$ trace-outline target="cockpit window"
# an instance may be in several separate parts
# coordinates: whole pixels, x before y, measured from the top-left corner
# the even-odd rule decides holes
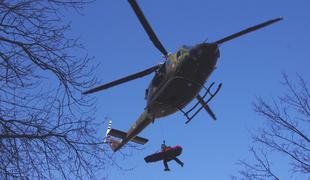
[[[158,71],[160,72],[158,73],[166,73],[166,64],[165,66],[166,62],[162,64],[161,65]]]
[[[188,50],[192,48],[192,46],[184,45],[181,47]]]
[[[182,54],[182,50],[179,50],[176,55],[177,57],[178,60],[179,58]]]
[[[162,73],[156,73],[152,81],[152,85],[156,87],[160,85],[159,84],[162,82],[164,75]]]

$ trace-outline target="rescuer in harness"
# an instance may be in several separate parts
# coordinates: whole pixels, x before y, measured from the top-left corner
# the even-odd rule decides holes
[[[168,164],[168,161],[174,160],[175,161],[181,166],[183,167],[184,163],[177,158],[177,156],[181,155],[182,151],[182,147],[177,145],[172,147],[166,145],[165,142],[165,140],[161,146],[161,151],[150,155],[145,157],[144,159],[146,163],[150,163],[159,161],[163,161],[164,167],[165,167],[164,171],[170,171]]]
[[[163,163],[165,168],[164,171],[170,171],[168,164],[168,161],[174,160],[175,161],[181,166],[182,166],[183,168],[184,164],[181,160],[176,157],[177,156],[181,154],[181,152],[179,153],[175,152],[177,153],[172,153],[171,156],[169,152],[169,156],[167,156],[163,159]],[[171,151],[175,149],[175,150],[179,149],[183,150],[182,149],[180,146],[176,146],[172,148],[171,147],[166,145],[165,142],[165,140],[161,146],[162,152],[166,152]]]

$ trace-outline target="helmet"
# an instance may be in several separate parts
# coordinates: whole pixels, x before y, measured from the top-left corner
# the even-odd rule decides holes
[[[162,144],[161,147],[162,151],[163,150],[167,147],[165,144]]]

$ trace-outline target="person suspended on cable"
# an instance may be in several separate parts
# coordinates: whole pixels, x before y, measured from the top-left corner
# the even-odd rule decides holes
[[[176,157],[181,154],[182,149],[181,146],[177,146],[173,147],[168,146],[164,143],[166,142],[164,140],[162,146],[161,144],[162,152],[167,153],[167,156],[164,157],[163,162],[165,168],[164,171],[170,171],[168,164],[168,161],[174,160],[175,161],[181,166],[182,166],[183,168],[184,164],[181,160]]]
[[[166,145],[165,142],[165,140],[161,146],[161,152],[155,153],[144,158],[147,163],[152,162],[156,162],[162,160],[165,168],[164,170],[166,171],[170,171],[168,164],[168,161],[174,160],[175,161],[180,165],[183,167],[184,163],[176,157],[179,156],[182,152],[182,147],[177,145],[172,147]]]

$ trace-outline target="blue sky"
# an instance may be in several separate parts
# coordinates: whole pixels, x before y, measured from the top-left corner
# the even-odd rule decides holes
[[[306,0],[287,1],[279,0],[240,0],[228,1],[220,0],[216,1],[194,0],[190,1],[178,0],[169,0],[145,1],[139,0],[139,4],[160,40],[169,52],[175,52],[182,44],[191,45],[199,43],[207,39],[212,42],[248,27],[276,17],[283,16],[285,20],[271,26],[226,43],[220,47],[221,56],[218,61],[217,68],[211,76],[207,84],[212,82],[223,83],[222,89],[217,96],[210,104],[219,119],[215,122],[204,112],[200,113],[190,124],[184,125],[185,119],[180,112],[159,120],[144,130],[140,135],[150,140],[141,151],[135,151],[131,157],[117,161],[125,168],[135,168],[131,171],[124,172],[115,167],[109,167],[101,174],[108,174],[109,179],[115,180],[120,179],[163,179],[229,179],[229,175],[236,174],[239,168],[236,164],[239,159],[251,159],[248,149],[251,142],[250,131],[262,125],[262,119],[252,111],[252,104],[256,97],[260,96],[269,99],[284,91],[280,85],[281,73],[285,72],[293,79],[297,72],[306,78],[310,76],[309,68],[310,53],[309,49],[310,35],[310,2]],[[160,53],[151,43],[127,1],[123,0],[113,1],[98,0],[83,11],[84,16],[76,15],[70,17],[74,34],[78,35],[88,51],[90,56],[94,56],[93,64],[100,63],[96,71],[99,81],[104,83],[150,67],[164,61]],[[101,92],[91,95],[97,98],[97,121],[103,121],[108,115],[113,121],[113,127],[122,130],[127,130],[143,111],[145,105],[144,92],[153,75]],[[164,172],[162,163],[152,164],[146,164],[143,159],[147,155],[159,150],[160,144],[164,140],[171,145],[180,144],[183,148],[183,153],[180,157],[185,163],[183,169],[173,162],[170,163],[172,172]],[[276,169],[276,173],[283,178],[289,179],[284,162],[276,161],[272,163],[276,166],[281,167]]]

